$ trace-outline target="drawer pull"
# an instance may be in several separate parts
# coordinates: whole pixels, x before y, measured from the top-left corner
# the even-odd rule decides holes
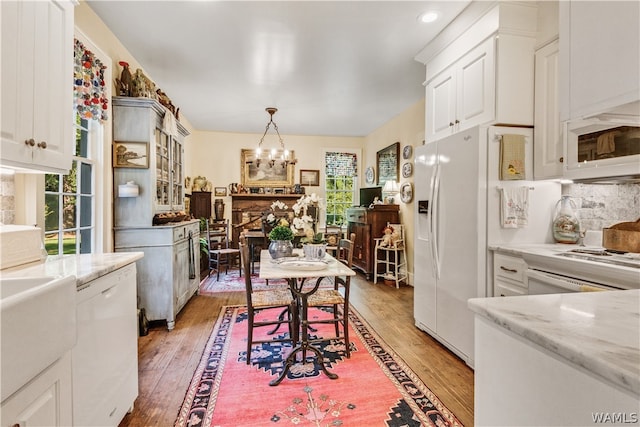
[[[507,272],[513,273],[517,273],[518,271],[519,270],[513,269],[512,269],[502,266],[500,266],[500,269]]]

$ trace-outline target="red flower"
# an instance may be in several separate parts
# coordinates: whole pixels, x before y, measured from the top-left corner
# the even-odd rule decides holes
[[[127,67],[130,65],[125,61],[119,61],[119,65],[123,66],[124,67],[126,66]]]

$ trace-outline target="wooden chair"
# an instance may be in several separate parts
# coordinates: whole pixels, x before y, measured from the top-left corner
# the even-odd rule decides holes
[[[241,264],[245,274],[246,296],[248,319],[247,358],[246,363],[250,364],[252,344],[272,342],[291,342],[294,347],[298,340],[298,331],[299,325],[298,318],[297,305],[288,287],[256,291],[253,290],[250,268],[250,258],[248,246],[241,236],[240,241]],[[274,326],[278,327],[282,324],[287,324],[289,331],[288,337],[284,338],[276,338],[268,340],[256,340],[253,338],[254,328],[266,326]],[[279,317],[281,310],[274,310],[273,320],[267,319],[256,321],[255,318],[257,313],[269,309],[285,309],[286,315]]]
[[[335,338],[344,340],[346,355],[350,359],[350,347],[348,321],[350,286],[350,276],[345,278],[339,277],[335,278],[333,289],[319,289],[308,298],[308,308],[331,308],[333,312],[333,318],[322,320],[309,320],[309,324],[323,324],[330,323],[335,325]],[[350,239],[341,239],[338,244],[336,259],[350,268],[352,267],[353,249],[355,238],[355,233],[351,233]],[[332,337],[323,337],[317,341],[324,341]],[[339,334],[341,325],[343,333]],[[341,286],[343,289],[343,293],[339,291]]]
[[[376,284],[379,276],[385,280],[393,280],[397,289],[402,281],[406,283],[407,277],[407,264],[404,226],[401,224],[388,223],[387,226],[392,228],[396,238],[392,239],[392,243],[383,237],[374,239],[376,243],[374,251],[374,282]],[[378,272],[379,266],[382,266],[382,271]]]
[[[225,269],[225,273],[228,273],[229,266],[237,260],[240,276],[242,276],[242,268],[240,268],[238,259],[240,255],[240,250],[235,248],[230,247],[229,228],[229,220],[224,220],[211,223],[207,222],[207,240],[209,259],[209,277],[215,268],[217,275],[216,280],[219,280],[220,271],[223,266]]]

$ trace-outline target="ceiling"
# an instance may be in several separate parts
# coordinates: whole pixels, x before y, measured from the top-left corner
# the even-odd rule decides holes
[[[413,57],[457,15],[466,7],[470,1],[118,1],[87,0],[89,5],[141,65],[145,72],[171,99],[173,103],[197,130],[263,133],[269,117],[264,108],[273,106],[279,109],[273,118],[282,134],[342,136],[365,136],[424,97],[425,67]],[[418,16],[428,10],[438,11],[440,19],[430,24],[419,22]]]

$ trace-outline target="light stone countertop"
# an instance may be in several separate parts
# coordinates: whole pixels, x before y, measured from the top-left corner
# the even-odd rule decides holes
[[[36,262],[10,268],[1,271],[0,276],[8,278],[15,277],[27,277],[50,276],[59,277],[72,275],[76,276],[77,284],[78,288],[89,282],[143,258],[144,252],[118,252],[113,253],[70,255],[48,256],[44,262]]]
[[[640,290],[626,290],[622,291],[592,292],[491,298],[480,298],[470,299],[468,303],[471,310],[493,322],[499,326],[565,359],[568,364],[580,367],[640,397]]]

